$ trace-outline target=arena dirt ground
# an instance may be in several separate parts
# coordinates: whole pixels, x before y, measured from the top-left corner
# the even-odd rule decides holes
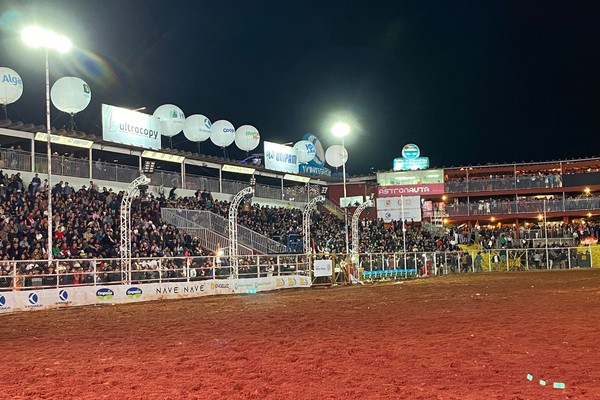
[[[467,275],[425,279],[403,283],[281,291],[255,295],[214,297],[198,299],[17,314],[0,316],[0,399],[580,399],[600,399],[600,270],[575,270]],[[553,382],[564,382],[566,389],[553,389]]]

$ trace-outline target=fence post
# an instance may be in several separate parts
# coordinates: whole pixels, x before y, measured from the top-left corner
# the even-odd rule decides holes
[[[591,244],[588,245],[589,253],[589,258],[590,264],[590,268],[593,268],[593,254],[592,256],[593,252],[591,246]]]
[[[162,259],[161,257],[158,261],[159,280],[159,284],[162,283]]]
[[[568,262],[568,269],[571,269],[572,268],[571,263],[571,250],[573,250],[569,247],[567,250]]]
[[[487,255],[488,253],[488,272],[491,272],[491,261],[492,255],[491,250],[488,250]]]

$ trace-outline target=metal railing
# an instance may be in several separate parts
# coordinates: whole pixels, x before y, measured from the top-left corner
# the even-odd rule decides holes
[[[0,261],[0,291],[43,289],[48,288],[62,288],[78,286],[86,286],[175,282],[187,282],[211,279],[246,278],[255,278],[271,276],[284,276],[293,274],[310,275],[310,267],[305,255],[248,255],[239,258],[239,268],[236,276],[227,257],[211,256],[158,258],[135,258],[131,260],[131,270],[121,270],[120,259],[52,260],[50,269],[47,261]]]
[[[229,237],[229,229],[228,220],[210,211],[190,210],[183,209],[161,208],[161,216],[165,222],[172,224],[181,229],[200,229],[204,228],[217,233],[225,237]],[[238,225],[238,244],[265,254],[275,254],[288,252],[288,247],[246,227]]]
[[[524,213],[544,213],[544,202],[540,200],[532,201],[493,201],[485,201],[457,204],[446,204],[445,209],[449,216],[471,216],[513,214]],[[554,200],[546,201],[545,209],[547,213],[554,212],[600,210],[600,197],[584,197],[575,199]]]
[[[26,151],[10,149],[0,148],[0,169],[10,169],[20,171],[32,171],[31,160],[31,153]]]
[[[216,178],[200,176],[190,175],[186,175],[186,189],[197,190],[219,193],[220,189],[219,180]]]
[[[561,247],[539,248],[488,250],[472,250],[452,252],[416,252],[398,253],[383,253],[361,254],[353,257],[357,261],[362,280],[398,279],[402,278],[467,273],[502,271],[521,271],[547,269],[566,269],[600,267],[600,247]]]
[[[562,188],[562,176],[559,174],[551,174],[549,175],[521,175],[505,177],[491,178],[476,178],[445,182],[445,189],[447,193],[483,192],[490,191],[496,191],[520,189]]]

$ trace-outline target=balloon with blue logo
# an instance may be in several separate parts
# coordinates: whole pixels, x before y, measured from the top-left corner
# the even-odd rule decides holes
[[[248,152],[255,149],[259,145],[260,141],[260,135],[258,131],[254,126],[250,125],[243,125],[238,128],[235,133],[235,143],[237,147],[241,150]]]
[[[210,140],[216,145],[222,148],[227,147],[233,143],[235,139],[235,129],[232,123],[228,121],[224,120],[219,120],[212,124],[211,131]]]
[[[308,162],[308,164],[317,167],[323,167],[325,164],[325,152],[321,143],[318,138],[314,134],[310,133],[306,133],[302,139],[308,141],[314,145],[315,151],[315,155],[313,159]]]
[[[183,130],[185,122],[185,115],[181,109],[175,105],[171,104],[166,104],[159,106],[152,115],[160,119],[161,125],[161,135],[167,137],[173,137]]]
[[[15,102],[22,96],[23,90],[23,83],[21,78],[18,73],[11,69],[6,67],[0,67],[0,104],[7,105]]]
[[[73,115],[82,111],[88,106],[91,100],[91,90],[88,84],[80,78],[74,77],[64,77],[57,80],[51,88],[51,99],[54,106],[61,111]]]
[[[293,148],[296,152],[297,157],[299,163],[307,163],[314,159],[316,155],[316,149],[313,143],[307,140],[301,140],[294,144]]]
[[[195,115],[188,116],[185,120],[183,129],[184,135],[189,141],[196,142],[201,142],[205,141],[210,138],[212,124],[210,120],[205,116],[200,114],[193,114]]]

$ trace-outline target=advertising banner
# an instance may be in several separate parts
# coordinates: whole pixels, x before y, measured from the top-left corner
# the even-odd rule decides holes
[[[161,148],[161,128],[160,120],[156,117],[146,114],[130,110],[103,104],[102,107],[102,120],[103,140],[132,146],[158,150]]]
[[[382,219],[386,222],[407,220],[410,221],[421,221],[421,198],[418,196],[399,196],[401,197],[377,198],[377,217]]]
[[[395,197],[404,195],[405,196],[418,196],[437,195],[441,195],[445,193],[444,183],[430,183],[428,184],[397,185],[382,186],[378,186],[378,190],[377,197]]]
[[[332,260],[315,260],[313,264],[313,273],[314,277],[322,277],[326,276],[328,277],[332,276]]]
[[[295,274],[285,276],[237,279],[220,279],[183,282],[171,282],[115,285],[81,286],[59,288],[37,289],[33,288],[25,291],[10,291],[0,292],[0,314],[19,311],[99,304],[113,304],[157,300],[187,298],[221,294],[241,294],[289,288],[310,287],[311,283],[310,278],[305,276]]]
[[[295,150],[291,147],[275,143],[264,141],[264,150],[265,168],[276,171],[291,173],[296,174],[299,172],[298,165],[298,159]]]

